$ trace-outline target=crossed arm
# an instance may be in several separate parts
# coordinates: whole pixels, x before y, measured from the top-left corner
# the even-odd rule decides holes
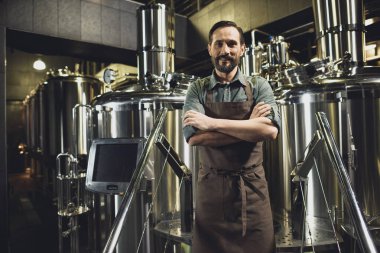
[[[190,110],[185,113],[183,122],[184,126],[191,126],[195,127],[200,130],[189,139],[189,145],[221,146],[243,141],[255,142],[267,139],[275,139],[277,135],[278,130],[269,119],[265,117],[270,113],[271,106],[261,102],[256,105],[251,114],[250,119],[244,120],[238,120],[218,119],[209,117],[201,113],[191,110]]]

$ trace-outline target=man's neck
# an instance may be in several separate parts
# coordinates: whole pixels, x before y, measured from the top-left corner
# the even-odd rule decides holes
[[[215,74],[218,81],[222,83],[228,83],[232,81],[235,76],[237,72],[237,66],[236,68],[231,71],[232,72],[227,73],[221,72],[216,69],[215,70]]]

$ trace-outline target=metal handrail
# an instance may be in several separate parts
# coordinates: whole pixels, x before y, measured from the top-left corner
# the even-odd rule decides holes
[[[343,196],[347,206],[348,213],[352,221],[359,243],[362,252],[371,253],[377,253],[377,250],[371,236],[363,215],[360,209],[354,192],[351,186],[348,174],[343,163],[341,156],[334,140],[330,126],[325,113],[321,112],[317,112],[317,121],[325,142],[328,153],[332,162],[336,166],[333,166],[336,174],[338,178],[339,185]]]
[[[177,152],[174,149],[166,138],[164,134],[161,133],[157,140],[156,144],[158,148],[162,153],[167,156],[167,160],[173,171],[180,180],[180,204],[181,226],[181,232],[191,232],[192,218],[193,209],[192,202],[193,204],[192,185],[192,172],[181,159]]]
[[[131,204],[138,191],[145,167],[148,161],[148,158],[150,151],[159,135],[162,129],[167,114],[168,108],[161,108],[159,113],[155,120],[154,125],[146,143],[143,150],[138,163],[136,169],[126,190],[113,224],[111,231],[104,248],[102,253],[112,253],[114,250],[118,241],[121,232]]]
[[[159,149],[164,155],[168,155],[168,161],[173,170],[173,171],[179,179],[186,178],[191,180],[192,173],[191,171],[181,159],[178,154],[170,144],[168,140],[166,139],[165,135],[161,133],[158,138],[156,144]]]

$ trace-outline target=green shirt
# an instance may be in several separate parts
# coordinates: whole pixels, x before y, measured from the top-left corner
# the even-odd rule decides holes
[[[238,71],[233,80],[229,83],[223,83],[218,82],[213,71],[211,76],[193,82],[188,89],[183,110],[183,115],[187,110],[192,110],[200,112],[204,114],[205,112],[204,107],[206,98],[207,90],[213,90],[213,96],[214,102],[240,102],[247,101],[247,97],[244,90],[245,80],[252,86],[254,105],[262,101],[267,104],[271,105],[272,109],[270,114],[266,117],[270,119],[278,129],[280,126],[280,118],[278,108],[273,93],[272,89],[267,80],[261,77],[248,77],[243,75],[238,68]],[[187,141],[192,135],[196,133],[197,129],[191,126],[185,126],[182,131]]]

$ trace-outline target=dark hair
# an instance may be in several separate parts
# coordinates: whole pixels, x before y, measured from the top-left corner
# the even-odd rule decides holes
[[[218,28],[227,27],[233,27],[237,29],[239,33],[240,37],[240,42],[241,44],[245,44],[245,42],[242,28],[238,26],[237,25],[236,23],[232,21],[227,21],[223,20],[214,24],[211,28],[209,32],[209,43],[213,42],[212,41],[212,36],[216,29],[217,30]]]

